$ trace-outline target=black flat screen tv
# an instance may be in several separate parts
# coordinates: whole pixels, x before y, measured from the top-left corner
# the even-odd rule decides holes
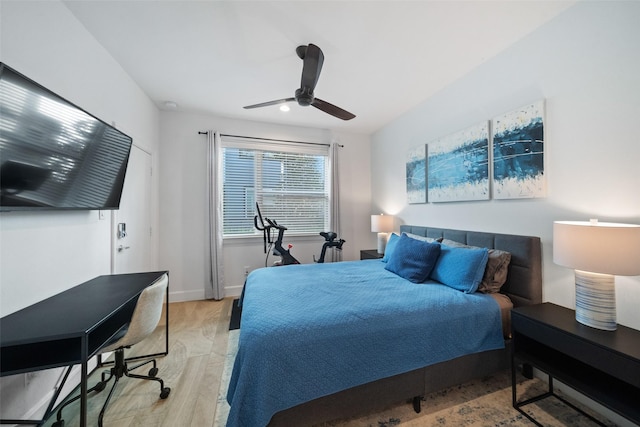
[[[132,138],[4,64],[0,62],[0,211],[49,210],[111,210],[119,208],[126,170],[132,143]]]

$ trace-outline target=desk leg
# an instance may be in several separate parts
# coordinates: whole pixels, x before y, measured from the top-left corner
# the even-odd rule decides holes
[[[165,350],[164,355],[168,355],[169,349],[169,287],[168,285],[166,289],[165,310]]]
[[[80,427],[87,427],[87,401],[88,379],[88,347],[87,343],[88,337],[85,337],[82,350],[81,378],[80,389]]]

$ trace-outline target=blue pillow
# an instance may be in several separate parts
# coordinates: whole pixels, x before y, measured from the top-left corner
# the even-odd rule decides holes
[[[488,248],[463,248],[451,247],[443,244],[441,247],[440,255],[429,277],[452,288],[469,293],[476,292],[484,274],[488,258]]]
[[[390,271],[414,283],[422,283],[428,279],[430,273],[434,267],[440,253],[440,245],[436,243],[430,243],[413,239],[403,234],[397,241],[386,265],[385,269]]]
[[[394,250],[399,239],[398,235],[394,233],[393,232],[390,236],[386,245],[384,255],[382,259],[382,262],[388,262],[388,261]]]

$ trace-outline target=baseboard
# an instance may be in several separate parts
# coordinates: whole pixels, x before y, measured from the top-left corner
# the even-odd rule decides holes
[[[41,420],[48,406],[50,401],[54,397],[55,390],[51,390],[43,395],[41,399],[33,405],[29,411],[20,417],[20,419],[29,420]]]
[[[242,291],[244,286],[229,286],[231,287],[226,287],[224,288],[225,292],[225,297],[239,297],[242,293]]]
[[[182,291],[169,292],[169,302],[182,302],[191,301],[204,300],[205,298],[204,289],[200,290]]]
[[[55,382],[54,387],[42,394],[38,401],[34,403],[28,411],[19,417],[19,419],[30,420],[39,420],[43,418],[48,407],[62,381],[66,368],[60,368],[58,380]],[[53,407],[54,409],[79,387],[81,380],[81,365],[74,365],[56,402]],[[88,369],[90,373],[97,367],[97,357],[93,357],[88,364]],[[24,374],[28,376],[33,374]]]
[[[204,290],[197,290],[169,292],[169,301],[173,303],[174,302],[182,302],[191,301],[206,300],[205,295]],[[243,287],[243,285],[238,286],[230,286],[224,288],[224,297],[237,297],[241,295]]]
[[[578,392],[558,380],[554,379],[554,387],[565,395],[570,397],[590,408],[596,412],[602,415],[619,427],[637,427],[636,424],[612,411]]]

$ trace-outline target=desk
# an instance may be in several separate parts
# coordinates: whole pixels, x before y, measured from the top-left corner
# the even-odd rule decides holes
[[[0,319],[0,375],[5,376],[59,367],[81,364],[81,427],[86,427],[88,362],[112,336],[129,323],[140,292],[169,272],[155,272],[100,276]],[[165,352],[146,356],[150,357],[168,354],[168,304],[166,304],[166,331]],[[0,420],[0,424],[41,424],[41,421],[11,420]],[[49,416],[59,392],[59,389],[46,411],[45,418]]]

